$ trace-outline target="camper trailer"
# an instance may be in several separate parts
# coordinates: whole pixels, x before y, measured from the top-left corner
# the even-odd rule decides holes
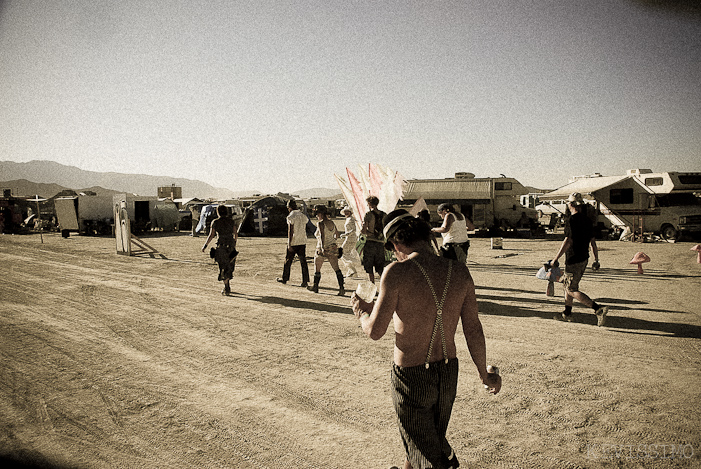
[[[114,221],[112,196],[99,196],[79,195],[71,197],[58,197],[54,201],[57,219],[61,230],[75,231],[81,234],[98,235],[111,234]],[[156,197],[140,196],[126,196],[127,210],[131,223],[132,231],[136,233],[156,229],[171,231],[179,224],[180,214],[175,204],[169,200],[161,200]]]
[[[597,220],[599,225],[618,232],[627,230],[632,233],[642,236],[647,233],[657,234],[667,240],[675,240],[686,234],[701,233],[701,200],[697,194],[701,194],[701,172],[668,172],[654,173],[648,169],[634,169],[621,176],[603,176],[599,175],[579,177],[574,178],[569,184],[541,196],[541,200],[562,200],[575,191],[581,193],[586,200],[597,209]]]
[[[431,223],[440,223],[440,218],[436,213],[436,207],[442,203],[451,203],[462,213],[473,222],[476,228],[486,230],[496,227],[504,229],[535,228],[538,224],[538,216],[535,209],[521,205],[520,196],[530,193],[517,179],[507,177],[487,178],[476,178],[473,173],[458,172],[454,178],[421,180],[408,180],[403,199],[402,206],[411,205],[423,197],[431,214]]]

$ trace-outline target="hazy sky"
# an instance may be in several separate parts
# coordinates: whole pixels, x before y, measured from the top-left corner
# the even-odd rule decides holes
[[[292,191],[315,187],[337,188],[333,175],[373,162],[390,167],[408,178],[444,178],[465,170],[484,178],[502,173],[543,189],[566,185],[569,176],[599,172],[605,175],[624,174],[627,168],[650,168],[656,171],[701,171],[701,17],[650,8],[635,0],[423,0],[240,0],[202,1],[0,0],[0,160],[23,161],[46,159],[92,171],[111,171],[191,178],[233,190]]]

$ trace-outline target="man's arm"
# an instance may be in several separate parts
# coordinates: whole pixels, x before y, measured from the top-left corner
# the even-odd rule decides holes
[[[440,233],[447,233],[450,229],[454,220],[454,216],[450,212],[444,219],[442,224],[441,227],[435,228],[432,229],[433,232]]]
[[[294,232],[294,224],[288,222],[288,239],[287,248],[290,249],[291,247],[291,243],[293,238]]]
[[[560,248],[557,253],[555,257],[552,260],[553,265],[572,245],[572,240],[570,237],[566,237],[563,241]]]
[[[374,216],[370,216],[368,215],[372,213],[371,212],[367,212],[365,216],[364,215],[363,224],[361,230],[361,234],[367,235],[371,233],[370,222],[371,220],[373,223],[373,229],[374,227]]]
[[[595,262],[598,262],[599,258],[598,251],[598,247],[596,242],[596,238],[592,237],[590,241],[591,246],[592,248],[592,252],[594,256],[595,260]]]
[[[471,357],[477,369],[483,384],[489,388],[489,392],[493,394],[498,393],[501,387],[501,378],[496,373],[487,373],[486,356],[486,344],[482,326],[478,316],[478,309],[473,281],[471,276],[468,281],[468,292],[463,303],[461,314],[461,320],[463,327],[463,331]]]
[[[467,231],[473,231],[475,230],[475,226],[471,220],[469,218],[465,217],[465,220]]]
[[[211,226],[209,235],[204,244],[202,248],[202,252],[204,252],[207,247],[207,246],[213,239],[216,235],[216,231],[214,227],[215,226]]]

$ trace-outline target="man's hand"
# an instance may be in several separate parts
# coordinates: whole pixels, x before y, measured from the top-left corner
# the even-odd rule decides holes
[[[497,394],[500,390],[502,385],[502,381],[498,368],[491,366],[487,366],[487,379],[483,381],[484,386],[487,391],[491,394]]]
[[[593,270],[596,271],[600,269],[600,264],[598,260],[597,260],[593,262],[592,267]]]
[[[365,313],[370,314],[374,306],[374,301],[370,303],[363,300],[354,292],[351,296],[351,304],[353,312],[358,319],[361,315]]]

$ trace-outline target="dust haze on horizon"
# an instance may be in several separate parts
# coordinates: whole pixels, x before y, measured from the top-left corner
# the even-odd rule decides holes
[[[200,5],[184,1],[54,2],[0,0],[0,87],[4,96],[0,109],[0,161],[48,160],[90,171],[142,174],[192,179],[235,191],[287,192],[314,187],[338,188],[333,176],[374,162],[391,168],[406,178],[447,178],[463,170],[481,177],[506,175],[537,188],[557,188],[579,174],[617,175],[635,167],[659,171],[701,171],[701,13],[651,7],[643,0],[585,0],[581,2],[443,1],[386,1],[293,0],[288,2],[218,1]]]

